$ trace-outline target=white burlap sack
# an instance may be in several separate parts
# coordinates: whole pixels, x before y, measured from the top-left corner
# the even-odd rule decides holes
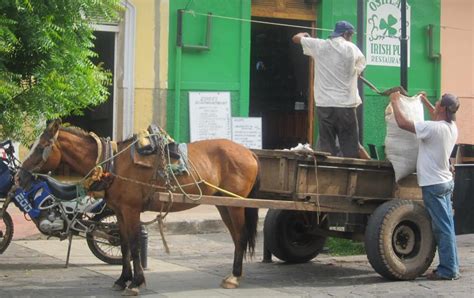
[[[386,107],[385,118],[387,126],[387,132],[385,140],[385,152],[388,159],[392,164],[395,172],[395,177],[397,182],[408,175],[416,171],[416,167],[419,143],[415,134],[401,129],[398,126],[396,122],[391,104]],[[416,122],[424,120],[423,104],[422,104],[420,96],[407,97],[402,95],[400,99],[400,108],[407,119]]]

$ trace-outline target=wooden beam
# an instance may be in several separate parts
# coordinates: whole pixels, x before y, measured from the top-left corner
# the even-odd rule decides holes
[[[279,183],[280,189],[284,190],[288,190],[288,160],[284,158],[280,158],[279,165]]]
[[[299,161],[308,162],[314,163],[313,157],[314,155],[317,159],[318,164],[331,165],[335,166],[339,165],[348,166],[359,166],[365,168],[369,167],[373,167],[379,169],[393,172],[393,168],[390,162],[386,161],[368,160],[352,158],[330,156],[330,154],[326,152],[320,152],[318,151],[314,152],[300,151],[296,150],[294,151],[284,150],[252,149],[253,152],[260,158],[280,158],[284,157],[288,159],[295,159]]]
[[[307,101],[308,113],[308,119],[307,123],[308,127],[308,131],[307,135],[308,141],[312,148],[316,148],[316,143],[314,140],[314,130],[315,112],[314,89],[313,87],[314,83],[314,59],[309,59],[308,68],[309,66],[308,75],[308,91],[309,89]],[[311,37],[318,37],[315,29],[311,29]],[[316,22],[314,21],[310,24],[314,28],[316,27]]]
[[[169,193],[156,192],[154,198],[162,202],[170,202],[182,204],[209,205],[236,207],[261,208],[279,209],[320,212],[345,213],[371,214],[382,202],[387,201],[382,199],[374,200],[367,200],[364,198],[353,198],[338,196],[321,195],[315,197],[313,193],[310,202],[301,201],[281,200],[257,199],[252,198],[242,199],[231,197],[200,195],[190,195],[187,197],[182,194],[172,193],[171,198]]]
[[[300,20],[315,21],[316,17],[316,5],[311,3],[307,3],[302,0],[253,0],[252,3],[252,9],[251,13],[252,17],[259,17],[274,18],[287,19]]]
[[[349,171],[347,187],[346,193],[348,196],[352,196],[356,193],[357,185],[357,181],[358,175],[357,177],[357,172],[353,171]]]

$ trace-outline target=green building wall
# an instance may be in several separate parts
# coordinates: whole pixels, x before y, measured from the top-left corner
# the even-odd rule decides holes
[[[232,116],[247,116],[249,108],[250,28],[250,23],[227,19],[212,18],[210,51],[185,50],[176,46],[177,24],[177,9],[186,9],[197,12],[193,14],[185,14],[183,24],[183,40],[184,44],[204,45],[207,17],[199,14],[210,12],[217,15],[246,19],[251,19],[251,0],[201,0],[197,1],[181,0],[172,0],[170,4],[169,61],[169,86],[167,110],[167,126],[170,133],[179,141],[189,142],[189,124],[188,91],[231,91]],[[408,86],[410,95],[425,90],[431,100],[439,98],[440,88],[440,73],[439,60],[430,58],[427,29],[430,24],[435,27],[434,42],[435,53],[439,46],[440,0],[408,0],[411,10],[411,59],[408,71]],[[363,123],[363,145],[375,144],[382,155],[386,129],[385,125],[384,112],[389,101],[387,97],[381,97],[364,86]],[[317,9],[317,27],[331,29],[338,20],[347,20],[356,25],[357,21],[357,0],[320,0]],[[369,65],[365,71],[364,76],[371,81],[381,90],[400,85],[400,67],[377,66]],[[324,38],[329,35],[329,31],[318,31],[318,36]]]
[[[250,19],[251,0],[230,1],[214,0],[201,0],[197,1],[181,0],[172,0],[170,4],[169,59],[169,88],[167,106],[167,126],[170,133],[178,141],[189,142],[189,114],[188,103],[189,91],[231,91],[232,116],[247,116],[249,108],[250,29],[250,23],[212,17],[210,51],[187,50],[177,47],[177,10],[184,9],[197,12],[194,14],[184,13],[183,24],[183,44],[204,45],[207,26],[207,17],[199,14],[211,12],[215,15],[246,19]],[[178,89],[178,96],[175,89]]]
[[[407,4],[411,6],[411,25],[410,66],[408,70],[408,88],[409,94],[415,94],[424,90],[432,102],[440,96],[440,67],[439,60],[430,58],[427,29],[429,24],[434,25],[434,51],[439,53],[440,42],[439,38],[440,12],[440,0],[407,0]],[[363,145],[375,144],[383,157],[383,147],[386,131],[384,113],[389,101],[388,97],[379,96],[366,86],[364,86],[363,119]],[[318,7],[318,28],[332,28],[337,21],[346,20],[357,26],[357,0],[322,0]],[[364,73],[365,77],[381,90],[385,90],[392,87],[400,85],[400,67],[393,67],[368,65]],[[330,32],[320,31],[318,35],[326,38]],[[400,1],[392,0],[393,4]]]

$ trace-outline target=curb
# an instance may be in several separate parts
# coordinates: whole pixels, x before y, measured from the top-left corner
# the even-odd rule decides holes
[[[215,233],[228,232],[228,230],[224,223],[221,219],[210,219],[208,220],[179,221],[166,222],[165,220],[164,227],[164,233],[167,234],[179,235],[192,234],[198,234]],[[159,227],[158,223],[154,223],[147,227],[148,233],[152,235],[159,235]],[[257,229],[257,231],[263,231],[264,218],[259,218]]]
[[[219,233],[228,232],[228,230],[224,223],[221,219],[211,219],[207,220],[178,221],[164,222],[164,233],[172,235],[200,234],[215,233]],[[37,234],[30,235],[23,237],[17,238],[14,240],[45,240],[49,237],[38,232]],[[159,227],[158,223],[154,223],[147,226],[147,232],[152,236],[160,236]],[[264,218],[259,218],[257,229],[258,233],[259,232],[263,231]]]

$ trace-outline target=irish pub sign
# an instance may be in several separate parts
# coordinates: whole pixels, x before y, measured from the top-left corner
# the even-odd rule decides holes
[[[400,55],[401,51],[400,47],[401,27],[401,0],[367,0],[367,7],[366,56],[368,65],[391,66],[400,67]],[[408,40],[407,44],[408,54],[407,60],[410,67],[410,42],[411,8],[407,3],[407,36]]]

